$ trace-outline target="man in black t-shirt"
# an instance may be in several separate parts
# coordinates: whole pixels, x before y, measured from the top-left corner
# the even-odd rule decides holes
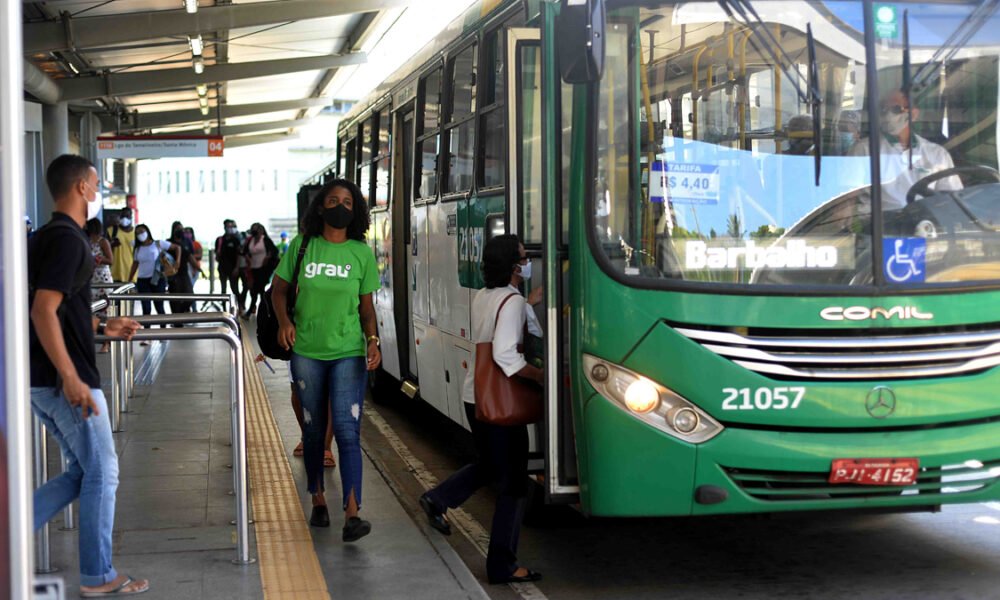
[[[216,258],[218,262],[218,271],[221,282],[221,293],[226,294],[228,281],[232,293],[240,300],[239,313],[243,314],[243,306],[247,291],[245,287],[241,293],[240,288],[239,260],[243,244],[243,238],[238,229],[235,222],[231,219],[226,219],[224,223],[225,233],[216,239],[215,244]]]
[[[31,399],[32,410],[57,440],[69,463],[63,474],[47,482],[34,494],[34,526],[37,531],[71,502],[79,497],[79,553],[82,595],[108,593],[134,594],[148,590],[149,582],[117,574],[111,563],[115,494],[118,482],[118,460],[96,363],[94,333],[101,330],[114,337],[130,340],[140,325],[132,319],[116,318],[100,324],[91,314],[90,280],[94,265],[88,240],[81,227],[100,210],[98,174],[89,160],[66,154],[55,159],[46,171],[46,181],[56,204],[52,220],[30,239],[28,253],[30,321]]]

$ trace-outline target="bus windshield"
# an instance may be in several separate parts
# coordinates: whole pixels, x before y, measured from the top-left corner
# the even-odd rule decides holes
[[[620,275],[633,278],[746,285],[921,287],[929,284],[1000,281],[1000,178],[997,149],[1000,21],[995,2],[874,4],[874,69],[866,61],[864,3],[856,1],[729,2],[612,2],[608,15],[605,71],[598,85],[596,156],[591,209],[592,243]],[[873,191],[873,148],[877,148],[880,186]],[[811,30],[815,60],[811,62],[807,28]],[[878,98],[867,98],[870,86],[878,89]]]

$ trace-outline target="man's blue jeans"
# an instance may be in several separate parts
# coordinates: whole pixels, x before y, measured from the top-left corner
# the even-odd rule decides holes
[[[112,565],[112,536],[119,468],[115,446],[111,430],[106,400],[100,388],[90,390],[99,413],[84,420],[80,408],[71,406],[59,388],[31,388],[31,401],[33,412],[56,439],[69,462],[68,468],[59,476],[50,480],[34,492],[34,526],[37,531],[71,502],[79,497],[79,555],[81,576],[80,585],[91,587],[103,585],[117,579],[117,574]]]
[[[337,443],[344,504],[345,509],[352,490],[360,509],[362,492],[362,457],[360,441],[360,423],[367,381],[366,357],[351,357],[327,361],[314,359],[292,353],[291,368],[303,411],[303,453],[309,493],[324,492],[323,444],[327,425],[327,414],[332,415],[334,436]]]

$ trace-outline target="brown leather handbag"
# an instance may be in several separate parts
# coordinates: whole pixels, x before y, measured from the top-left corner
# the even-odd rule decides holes
[[[532,382],[516,375],[508,377],[493,359],[492,352],[493,342],[476,343],[476,356],[474,376],[476,419],[482,422],[505,426],[524,425],[541,421],[543,414],[543,401],[542,390]],[[500,313],[505,303],[518,294],[510,294],[503,301],[497,311],[494,329],[494,337]]]

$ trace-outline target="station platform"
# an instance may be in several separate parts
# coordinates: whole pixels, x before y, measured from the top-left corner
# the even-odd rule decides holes
[[[351,545],[340,541],[340,478],[336,469],[325,470],[332,525],[329,529],[309,528],[306,518],[311,508],[302,460],[291,455],[300,435],[289,401],[289,385],[285,362],[272,363],[275,373],[253,359],[251,324],[245,324],[246,374],[251,531],[251,555],[258,561],[244,566],[231,564],[236,556],[230,437],[229,349],[222,344],[209,341],[154,342],[146,348],[135,344],[136,388],[127,413],[122,414],[122,431],[115,434],[120,460],[120,484],[117,497],[114,564],[119,571],[150,580],[151,590],[140,597],[151,599],[264,599],[359,598],[456,599],[489,597],[452,547],[408,514],[372,459],[369,448],[365,453],[362,516],[373,522],[372,534]],[[78,597],[77,531],[64,531],[61,515],[50,523],[51,563],[66,581],[66,598]],[[110,358],[98,354],[106,394],[110,397]],[[59,472],[57,444],[49,442],[50,477]]]

